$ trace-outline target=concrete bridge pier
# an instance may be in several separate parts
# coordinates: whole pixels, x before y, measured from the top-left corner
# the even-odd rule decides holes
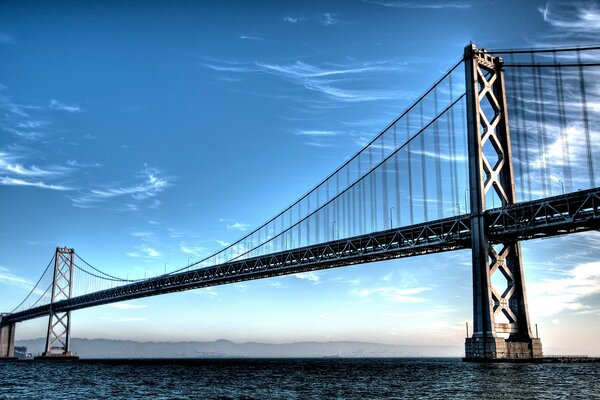
[[[3,325],[2,322],[2,317],[0,317],[0,360],[15,359],[14,348],[15,324],[11,323]]]

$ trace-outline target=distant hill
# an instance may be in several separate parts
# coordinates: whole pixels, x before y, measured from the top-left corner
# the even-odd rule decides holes
[[[341,341],[319,342],[303,342],[279,344],[245,342],[247,343],[237,343],[226,340],[219,340],[212,342],[145,342],[99,339],[83,339],[73,338],[71,342],[72,350],[82,358],[232,358],[236,357],[247,358],[289,358],[312,357],[461,357],[464,350],[461,346],[428,346],[392,345],[364,342]],[[44,349],[46,339],[18,340],[15,345],[27,347],[28,352],[34,354],[41,353]]]

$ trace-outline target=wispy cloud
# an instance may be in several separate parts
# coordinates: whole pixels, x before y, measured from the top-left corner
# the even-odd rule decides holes
[[[79,105],[73,104],[68,104],[62,103],[57,100],[53,99],[51,99],[49,103],[49,107],[54,110],[63,111],[70,113],[79,113],[83,111],[81,107]]]
[[[76,160],[68,160],[66,164],[72,167],[85,168],[91,168],[100,167],[103,165],[99,163],[90,163],[80,162]]]
[[[309,90],[321,93],[332,99],[345,102],[357,102],[396,99],[404,97],[397,92],[389,89],[359,89],[347,86],[356,80],[348,80],[347,75],[361,75],[365,77],[372,73],[399,71],[403,68],[401,63],[381,62],[366,62],[349,65],[328,65],[324,68],[300,61],[290,64],[280,64],[256,63],[257,67],[263,72],[272,74],[300,85]]]
[[[295,135],[304,136],[325,137],[327,137],[337,136],[341,133],[338,131],[316,130],[303,130],[300,129],[293,132]]]
[[[22,177],[56,177],[71,171],[69,168],[57,166],[49,168],[41,168],[34,165],[28,166],[24,166],[23,164],[16,162],[20,157],[6,152],[0,152],[0,170],[5,173]]]
[[[145,231],[138,231],[134,232],[131,232],[131,236],[142,240],[143,241],[150,241],[154,239],[155,235],[153,232]]]
[[[17,285],[22,287],[26,289],[30,289],[34,286],[29,280],[23,277],[11,273],[9,269],[0,265],[0,283],[11,285]]]
[[[538,8],[545,22],[556,28],[572,31],[588,32],[593,31],[600,32],[600,9],[597,3],[592,3],[570,2],[547,2],[545,6]]]
[[[313,271],[309,271],[309,272],[300,273],[290,275],[293,277],[301,280],[305,280],[310,282],[314,284],[319,284],[320,282],[320,277],[317,273]]]
[[[126,303],[113,303],[115,304],[110,304],[109,306],[116,309],[125,310],[140,309],[145,308],[148,306],[146,305],[138,305]]]
[[[236,221],[236,222],[229,224],[225,225],[228,230],[237,230],[242,232],[247,230],[251,227],[250,226],[249,224],[241,223]]]
[[[154,197],[165,190],[172,184],[171,179],[163,175],[160,170],[151,167],[145,166],[143,170],[136,174],[136,177],[143,181],[130,185],[122,185],[106,186],[100,189],[93,189],[85,192],[81,192],[78,196],[74,196],[71,198],[75,206],[83,208],[91,208],[103,202],[109,201],[118,198],[127,198],[139,201],[148,199]]]
[[[318,93],[327,97],[327,105],[331,107],[331,100],[349,103],[383,100],[395,100],[409,97],[408,93],[387,87],[383,88],[372,88],[374,82],[381,82],[381,73],[394,73],[405,70],[412,61],[393,59],[381,61],[368,61],[364,62],[352,61],[345,64],[326,63],[321,65],[313,65],[300,60],[290,63],[272,63],[256,61],[251,63],[235,62],[210,58],[203,58],[198,64],[204,67],[223,74],[260,73],[272,75],[309,90]],[[306,103],[307,99],[299,96],[296,100]],[[278,93],[272,96],[281,97]]]
[[[306,18],[302,16],[297,17],[295,16],[285,16],[283,19],[283,21],[288,23],[295,24],[306,20]]]
[[[180,243],[179,247],[180,249],[183,253],[197,257],[201,257],[208,256],[210,252],[209,251],[206,247],[200,245],[196,245],[190,244],[183,242],[185,243]]]
[[[428,1],[387,1],[367,0],[363,0],[363,2],[376,5],[393,8],[410,9],[466,9],[471,8],[472,4],[464,2],[446,2],[442,1],[436,2]]]
[[[240,40],[264,40],[264,38],[260,37],[261,36],[251,35],[245,35],[243,34],[239,36]]]
[[[42,189],[57,190],[63,191],[72,190],[71,188],[64,186],[60,185],[48,184],[41,181],[33,181],[16,178],[6,177],[0,177],[0,185],[9,186],[20,186],[33,187]]]
[[[430,290],[430,287],[401,288],[387,287],[379,287],[377,288],[355,289],[351,291],[351,294],[361,297],[369,297],[373,295],[378,295],[395,302],[414,303],[419,303],[425,301],[426,299],[416,295],[419,295]]]
[[[127,253],[128,256],[136,258],[156,258],[161,256],[161,253],[155,249],[146,245],[142,244],[142,245],[136,247],[136,251],[130,252]]]
[[[119,317],[99,317],[103,320],[105,320],[115,322],[135,322],[144,321],[148,319],[144,317],[127,317],[123,318]]]
[[[336,24],[338,21],[337,15],[332,13],[323,13],[321,17],[321,23],[325,26],[330,26]]]
[[[559,313],[564,310],[568,310],[585,313],[600,313],[600,309],[590,301],[585,301],[591,296],[600,295],[600,261],[581,264],[563,274],[563,276],[552,279],[545,279],[540,282],[529,283],[527,289],[529,296],[532,314],[540,316],[551,316]]]
[[[295,135],[305,137],[307,140],[303,143],[306,145],[321,148],[328,148],[333,147],[337,144],[335,138],[343,133],[341,131],[321,130],[310,130],[298,129],[291,132]]]

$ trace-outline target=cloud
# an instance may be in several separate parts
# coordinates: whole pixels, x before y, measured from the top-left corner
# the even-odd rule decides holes
[[[219,296],[220,293],[218,291],[211,287],[207,287],[191,292],[193,293],[206,296],[213,297]]]
[[[44,189],[64,191],[73,190],[70,188],[65,186],[50,184],[45,183],[41,181],[30,181],[22,179],[8,177],[0,177],[0,185],[9,186],[21,186],[34,187]]]
[[[76,160],[68,160],[67,163],[67,165],[74,167],[83,168],[91,168],[100,167],[103,165],[99,163],[86,163],[80,162]]]
[[[301,17],[284,16],[283,21],[289,23],[296,24],[299,22],[305,21],[306,18],[301,16]]]
[[[347,79],[346,75],[363,75],[376,73],[397,71],[402,69],[402,65],[389,62],[368,62],[349,65],[333,65],[326,68],[305,63],[300,61],[290,64],[281,64],[255,63],[258,68],[263,72],[275,75],[300,85],[309,90],[318,92],[336,100],[347,102],[355,102],[396,99],[403,97],[396,91],[385,89],[366,89],[342,88],[341,86],[352,82],[356,83],[356,79],[351,80]]]
[[[128,256],[136,258],[156,258],[161,256],[161,253],[156,250],[155,249],[145,245],[141,245],[136,247],[136,251],[127,253]]]
[[[563,276],[553,279],[546,279],[539,282],[528,283],[527,288],[529,301],[532,314],[538,316],[551,316],[559,313],[565,310],[569,310],[584,313],[600,313],[600,307],[596,304],[586,301],[586,298],[595,295],[600,295],[600,261],[595,261],[581,264],[563,274]]]
[[[393,73],[405,70],[409,62],[405,60],[391,59],[390,60],[361,62],[353,61],[343,64],[325,63],[321,65],[314,65],[298,60],[292,63],[273,63],[256,61],[252,63],[235,62],[205,58],[198,65],[223,74],[260,73],[272,75],[308,90],[320,93],[328,98],[325,104],[312,99],[313,104],[320,107],[338,107],[331,104],[331,99],[343,102],[359,102],[383,100],[395,100],[407,98],[409,93],[386,87],[380,89],[371,87],[375,84],[381,84],[381,73]],[[305,104],[309,101],[304,96],[294,97],[288,96],[284,98],[296,100]],[[281,98],[281,94],[273,94],[273,98]],[[260,95],[269,95],[261,92]]]
[[[139,201],[149,199],[154,197],[168,188],[171,184],[170,178],[163,175],[160,170],[151,167],[145,166],[143,170],[136,174],[136,177],[143,181],[129,185],[119,185],[109,186],[99,189],[94,189],[80,193],[80,195],[72,197],[73,204],[77,207],[84,208],[91,208],[102,202],[124,197]],[[137,205],[129,203],[135,209],[139,208]]]
[[[324,26],[330,26],[335,24],[338,22],[337,15],[335,14],[329,13],[325,13],[322,15],[321,22],[323,25]]]
[[[570,31],[586,32],[595,31],[600,31],[600,10],[597,4],[591,3],[569,2],[563,3],[547,2],[545,6],[538,9],[542,16],[545,22],[549,23],[553,27]]]
[[[306,136],[327,137],[336,136],[340,134],[340,132],[338,131],[315,130],[297,130],[293,132],[295,135]]]
[[[437,2],[415,1],[386,1],[366,0],[362,0],[363,2],[391,8],[412,9],[466,9],[471,8],[471,4],[462,2]]]
[[[356,289],[351,290],[351,294],[361,297],[369,297],[373,295],[378,295],[395,302],[412,303],[420,303],[425,301],[426,299],[422,297],[416,296],[432,289],[429,287],[402,288],[384,287],[380,287],[378,288]]]
[[[185,243],[181,243],[179,246],[180,249],[183,253],[191,255],[198,257],[203,257],[209,255],[208,249],[202,246],[196,245],[190,245]]]
[[[139,231],[137,232],[131,232],[131,236],[141,239],[143,241],[149,241],[153,239],[155,235],[154,234],[153,232],[143,231]]]
[[[258,36],[248,35],[240,35],[240,40],[264,40],[264,38]]]
[[[146,305],[137,305],[126,303],[113,303],[115,304],[110,304],[109,306],[116,309],[124,310],[139,309],[145,308],[148,306]]]
[[[50,108],[54,110],[63,111],[70,113],[79,113],[83,111],[79,105],[68,105],[60,102],[54,99],[51,99],[49,105]]]
[[[300,273],[296,274],[292,274],[291,276],[301,280],[305,280],[310,282],[314,284],[316,284],[320,283],[320,277],[317,273],[313,271],[309,271],[309,272]]]
[[[255,72],[256,70],[252,68],[240,66],[224,65],[217,65],[213,63],[200,63],[200,65],[219,72]]]
[[[14,161],[20,158],[15,155],[4,152],[0,152],[0,170],[8,174],[23,177],[55,177],[61,175],[70,171],[70,169],[65,167],[54,167],[46,169],[40,168],[34,165],[28,167]]]
[[[100,319],[115,322],[133,322],[144,321],[148,319],[144,317],[128,317],[124,318],[116,317],[100,317]]]
[[[17,275],[11,273],[9,269],[5,267],[0,266],[0,283],[11,285],[17,285],[23,288],[30,290],[34,285],[27,279]]]
[[[250,225],[248,224],[237,222],[233,222],[235,223],[227,224],[226,227],[229,230],[237,230],[242,232],[248,230],[250,227]]]

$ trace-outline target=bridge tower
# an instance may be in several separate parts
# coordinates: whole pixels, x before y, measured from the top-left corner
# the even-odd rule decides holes
[[[0,315],[0,360],[6,359],[10,359],[15,358],[14,347],[15,327],[15,323],[3,324],[2,318],[4,316]]]
[[[72,359],[77,358],[70,350],[70,311],[55,311],[52,306],[59,301],[70,299],[72,296],[73,287],[72,283],[73,273],[74,250],[67,248],[56,248],[51,301],[45,350],[40,358],[49,358]]]
[[[485,220],[486,200],[493,196],[501,202],[502,206],[508,206],[515,203],[514,181],[502,58],[490,55],[471,44],[466,47],[464,56],[466,79],[469,165],[469,186],[471,213],[473,293],[473,330],[472,337],[467,338],[465,345],[466,359],[471,361],[502,358],[537,358],[542,356],[541,340],[532,336],[528,312],[520,244],[518,241],[492,242],[487,235],[488,224]],[[492,280],[495,274],[500,274],[499,279],[502,287],[497,287],[498,279]]]

